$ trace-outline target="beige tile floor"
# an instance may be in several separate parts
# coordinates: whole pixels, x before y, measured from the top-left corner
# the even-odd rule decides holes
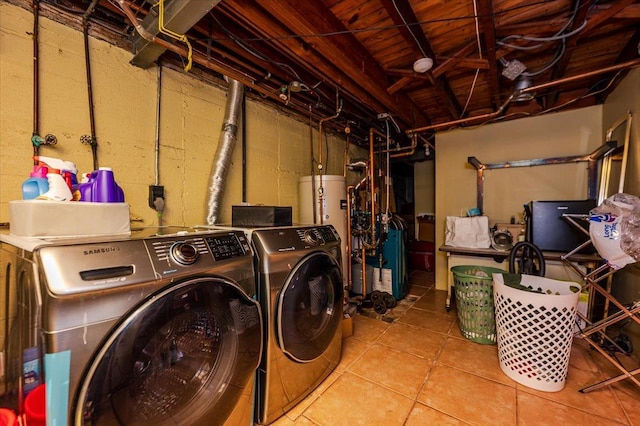
[[[296,425],[336,426],[341,425],[405,425],[409,426],[426,425],[640,425],[640,388],[625,380],[585,394],[577,390],[618,374],[609,363],[580,339],[574,339],[567,381],[563,391],[553,393],[537,391],[517,383],[506,376],[500,369],[496,346],[476,344],[462,337],[458,327],[455,309],[445,312],[446,291],[434,290],[432,273],[412,270],[410,278],[410,302],[402,303],[392,311],[396,319],[391,323],[378,318],[357,314],[354,319],[354,335],[344,339],[342,360],[335,371],[310,395],[273,425],[279,426]]]

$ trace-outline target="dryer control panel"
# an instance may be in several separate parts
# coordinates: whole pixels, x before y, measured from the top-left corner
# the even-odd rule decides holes
[[[298,229],[297,232],[303,242],[307,243],[314,246],[317,245],[337,241],[339,238],[335,230],[332,226],[318,226],[305,229]]]
[[[334,227],[330,225],[321,225],[317,226],[302,226],[294,228],[275,228],[255,230],[252,235],[254,243],[260,250],[268,253],[285,252],[303,250],[323,246],[340,244],[340,238]]]

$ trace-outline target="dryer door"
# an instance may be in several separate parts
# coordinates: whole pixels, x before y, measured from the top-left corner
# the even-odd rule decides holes
[[[262,325],[259,305],[251,299],[235,284],[221,278],[199,277],[166,288],[155,294],[125,316],[105,339],[86,371],[75,402],[74,424],[164,425],[193,424],[214,425],[223,424],[242,399],[248,395],[250,399],[255,370],[259,364],[262,346]],[[251,411],[250,405],[245,410]]]
[[[334,257],[325,252],[314,252],[298,262],[289,275],[279,294],[275,308],[277,327],[277,338],[280,349],[296,362],[309,362],[315,360],[326,351],[341,324],[343,299],[342,276],[339,264]]]

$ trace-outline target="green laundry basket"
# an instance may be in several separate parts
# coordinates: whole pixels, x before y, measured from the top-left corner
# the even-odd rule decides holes
[[[498,268],[469,265],[461,265],[450,268],[453,274],[459,326],[463,336],[471,341],[482,344],[496,344],[496,325],[494,311],[493,286],[493,273],[506,273],[509,272]]]

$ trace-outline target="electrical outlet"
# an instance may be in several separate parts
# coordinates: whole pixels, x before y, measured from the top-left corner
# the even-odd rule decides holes
[[[378,119],[384,119],[389,118],[390,114],[388,113],[379,113],[377,116]]]
[[[149,188],[149,199],[148,201],[149,207],[155,210],[156,208],[155,204],[154,203],[156,199],[156,198],[160,198],[164,199],[164,187],[159,185],[150,185]]]

